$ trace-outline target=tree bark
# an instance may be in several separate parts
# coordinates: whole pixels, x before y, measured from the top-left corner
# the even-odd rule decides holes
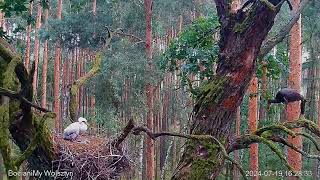
[[[78,65],[78,79],[74,81],[70,89],[70,101],[69,108],[71,121],[73,121],[73,122],[78,118],[79,112],[79,108],[78,103],[80,99],[78,95],[78,92],[80,88],[81,87],[91,78],[97,74],[100,68],[102,59],[102,55],[101,53],[97,53],[94,60],[92,69],[87,73],[81,77],[80,78],[80,74],[81,66],[79,62]]]
[[[42,91],[41,102],[41,106],[44,108],[46,108],[47,104],[47,80],[48,62],[48,40],[46,39],[44,43],[43,58],[42,76]],[[48,24],[49,8],[45,9],[45,25],[47,31],[48,29]]]
[[[17,95],[23,97],[24,99],[19,101],[0,96],[0,119],[3,119],[0,122],[0,148],[3,158],[6,170],[12,169],[11,170],[17,171],[24,160],[28,158],[28,163],[31,170],[35,169],[40,171],[48,169],[51,169],[51,163],[55,156],[51,137],[48,129],[44,128],[42,121],[39,121],[38,117],[33,115],[31,108],[31,104],[33,96],[32,84],[34,68],[33,66],[29,74],[18,56],[6,46],[6,42],[2,39],[0,39],[0,56],[5,61],[0,61],[1,64],[5,62],[7,64],[3,67],[7,71],[1,75],[2,78],[5,74],[6,78],[0,80],[0,84],[6,89],[13,91],[17,91],[21,89]],[[23,153],[17,156],[11,156],[11,148],[9,144],[9,133],[16,144]],[[8,179],[18,179],[13,176]],[[19,81],[18,83],[16,77],[18,77]],[[35,133],[40,135],[36,137]],[[21,88],[18,88],[20,84]]]
[[[289,87],[296,90],[300,93],[301,87],[301,83],[302,57],[301,34],[301,17],[295,24],[292,28],[290,34],[290,56],[289,54],[290,62],[290,73],[288,83]],[[301,160],[302,162],[302,157],[300,153],[298,153],[290,148],[288,150],[288,161],[295,171],[301,171],[302,165]],[[299,119],[300,113],[300,102],[294,102],[287,105],[286,111],[287,117],[287,121],[295,121]],[[289,135],[288,142],[294,144],[300,149],[302,148],[302,137],[300,136],[293,138]],[[293,11],[296,11],[299,6],[300,0],[296,0],[292,1]],[[287,178],[290,180],[299,179],[293,176]],[[295,132],[300,132],[302,129],[295,129]]]
[[[145,19],[146,23],[146,49],[147,65],[146,69],[149,76],[148,75],[149,78],[152,74],[152,23],[151,25],[152,17],[152,0],[144,0]],[[153,140],[149,137],[146,137],[146,172],[147,180],[152,180],[156,177],[154,177],[155,173],[154,174],[155,169],[154,164],[154,144]],[[153,131],[153,87],[151,83],[152,82],[148,82],[145,88],[146,89],[147,103],[147,112],[146,123],[148,128],[152,131]]]
[[[33,88],[34,96],[36,99],[37,95],[37,91],[38,79],[38,75],[39,57],[39,53],[40,43],[39,36],[38,34],[41,27],[41,19],[42,13],[41,0],[39,0],[37,3],[37,10],[36,25],[35,34],[34,51],[34,59],[35,69],[33,83]]]
[[[258,123],[257,124],[258,118],[257,114],[258,106],[258,79],[255,75],[251,81],[251,83],[249,89],[249,97],[250,95],[249,103],[248,122],[249,132],[252,133],[256,131]],[[259,180],[259,175],[258,170],[259,172],[259,164],[258,162],[259,158],[258,143],[250,145],[249,154],[249,169],[251,173],[252,171],[253,177],[252,175],[252,180]]]
[[[60,132],[61,130],[61,123],[60,104],[60,71],[61,53],[61,47],[60,40],[58,39],[55,44],[55,48],[54,67],[54,112],[56,113],[55,126],[55,130],[56,132]],[[57,19],[60,20],[62,19],[62,0],[58,0],[57,9]]]
[[[221,26],[219,47],[221,48],[217,65],[216,76],[201,88],[201,93],[197,99],[194,110],[190,134],[204,134],[211,135],[216,138],[227,147],[232,133],[231,126],[235,118],[237,108],[240,104],[246,91],[256,66],[256,60],[262,43],[273,24],[274,18],[280,9],[272,10],[264,4],[254,3],[252,8],[249,11],[247,17],[241,18],[236,15],[243,15],[242,9],[235,13],[230,13],[230,8],[226,0],[215,0]],[[216,179],[220,173],[224,160],[221,149],[209,142],[200,142],[193,140],[187,140],[186,147],[178,166],[175,171],[172,179],[178,180],[195,179]]]

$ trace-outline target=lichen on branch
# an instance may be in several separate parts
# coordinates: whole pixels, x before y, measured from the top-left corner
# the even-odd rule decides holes
[[[307,130],[315,135],[315,136],[320,137],[320,130],[318,126],[313,122],[304,118],[304,116],[300,116],[300,117],[297,121],[289,122],[283,122],[285,123],[271,125],[259,128],[254,132],[250,134],[245,134],[231,142],[229,148],[226,150],[230,153],[236,150],[248,148],[251,144],[258,143],[262,143],[268,146],[284,163],[289,170],[293,172],[293,168],[289,164],[287,160],[284,152],[278,147],[276,143],[284,145],[292,149],[307,158],[316,159],[320,160],[320,156],[311,154],[304,151],[285,139],[289,136],[294,137],[298,136],[302,136],[310,140],[319,152],[320,150],[320,146],[314,136],[306,132],[299,132],[297,133],[292,130],[298,128],[302,128]]]
[[[77,117],[77,106],[78,104],[76,96],[81,86],[82,86],[98,73],[99,70],[102,62],[102,53],[97,53],[95,59],[94,58],[94,63],[92,69],[86,74],[75,81],[73,83],[70,89],[70,105],[69,103],[70,115],[71,121],[75,121]]]

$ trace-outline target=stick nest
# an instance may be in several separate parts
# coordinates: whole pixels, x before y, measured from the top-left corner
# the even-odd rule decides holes
[[[72,172],[73,175],[72,178],[68,177],[64,177],[60,179],[88,180],[107,180],[120,179],[121,174],[130,170],[130,163],[129,159],[125,156],[121,148],[112,146],[112,143],[108,143],[106,139],[94,136],[85,135],[87,136],[81,136],[77,140],[73,142],[64,140],[61,136],[55,136],[54,141],[55,148],[58,153],[59,159],[53,162],[53,169],[57,169],[58,172]]]

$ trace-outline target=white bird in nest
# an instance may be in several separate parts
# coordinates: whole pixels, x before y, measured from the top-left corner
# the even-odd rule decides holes
[[[88,128],[87,124],[87,120],[85,118],[81,117],[78,120],[78,122],[75,122],[69,125],[68,127],[64,129],[63,137],[65,140],[69,140],[72,141],[76,140],[79,135],[80,134],[85,133]]]

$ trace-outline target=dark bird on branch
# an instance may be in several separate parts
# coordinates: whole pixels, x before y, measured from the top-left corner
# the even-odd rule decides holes
[[[300,101],[301,101],[300,110],[301,108],[301,114],[304,114],[305,110],[305,104],[306,100],[304,98],[300,93],[293,89],[289,88],[284,88],[277,92],[275,99],[268,100],[268,107],[273,103],[282,103],[287,104],[291,102]]]

